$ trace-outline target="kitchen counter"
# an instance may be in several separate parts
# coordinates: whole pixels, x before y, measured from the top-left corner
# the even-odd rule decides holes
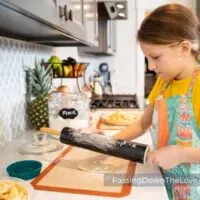
[[[139,175],[143,175],[152,178],[157,179],[157,181],[161,181],[161,183],[153,185],[143,186],[136,186],[134,182],[132,188],[130,195],[124,197],[120,197],[120,199],[127,200],[145,200],[151,197],[155,200],[163,200],[168,199],[166,191],[164,186],[162,177],[158,167],[153,165],[148,164],[142,165],[144,164],[137,164],[136,167],[135,176]],[[43,169],[57,157],[61,152],[56,152],[38,156],[30,155],[22,155],[17,152],[16,149],[19,144],[23,142],[21,139],[13,141],[3,148],[0,148],[0,155],[1,161],[0,170],[0,176],[7,176],[5,169],[7,165],[13,162],[26,159],[33,159],[41,161],[43,164]],[[84,200],[84,199],[91,200],[110,200],[119,199],[119,198],[88,195],[75,194],[44,191],[35,190],[35,196],[34,200],[41,200],[45,199],[52,200],[58,199],[59,200],[67,200],[65,199],[75,200],[79,199]],[[95,127],[97,121],[100,115],[104,113],[110,112],[110,110],[99,110],[92,113],[92,122],[90,126]],[[146,133],[141,137],[135,140],[134,141],[152,145],[151,142],[150,134]],[[106,135],[111,136],[120,130],[107,130],[103,132]],[[26,139],[31,136],[27,134],[26,137],[23,137],[23,140],[27,140]]]

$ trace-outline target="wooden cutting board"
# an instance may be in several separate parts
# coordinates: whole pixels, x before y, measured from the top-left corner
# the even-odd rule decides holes
[[[127,183],[128,184],[113,184],[110,180],[109,184],[105,185],[105,174],[101,174],[94,172],[89,172],[76,169],[76,164],[78,161],[90,159],[98,154],[87,150],[71,146],[66,149],[45,169],[42,172],[38,177],[31,182],[34,188],[38,190],[43,190],[61,192],[81,194],[92,195],[104,196],[117,197],[122,197],[128,195],[131,191],[132,185]],[[121,178],[133,177],[135,170],[135,163],[125,160],[113,157],[110,157],[112,163],[116,166],[116,170],[112,172],[109,176],[114,177],[120,175],[120,179]]]
[[[96,128],[102,130],[121,130],[127,127],[128,126],[119,126],[115,125],[115,126],[105,123],[103,118],[100,117],[96,125]]]
[[[121,121],[112,121],[107,119],[108,116],[114,113],[119,113],[119,110],[118,112],[114,111],[116,112],[111,112],[109,115],[109,113],[101,115],[99,118],[99,119],[96,125],[96,128],[102,130],[120,130],[124,129],[134,121],[140,118],[143,112],[138,110],[139,111],[122,111],[120,112],[126,115],[127,112],[127,115],[131,115],[135,116],[135,119],[134,120],[130,122],[126,121],[126,123],[123,121],[119,122]]]

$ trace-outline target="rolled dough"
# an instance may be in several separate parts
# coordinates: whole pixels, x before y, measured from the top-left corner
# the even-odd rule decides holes
[[[89,159],[77,162],[76,167],[77,169],[90,172],[101,173],[111,173],[124,166],[122,164],[120,161],[121,159],[116,158],[112,157],[109,157],[105,159]]]

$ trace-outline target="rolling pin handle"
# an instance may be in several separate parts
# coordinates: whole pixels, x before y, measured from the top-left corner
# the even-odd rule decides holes
[[[41,127],[40,130],[40,132],[45,133],[51,135],[58,135],[59,136],[60,135],[60,131],[53,129],[45,127]]]

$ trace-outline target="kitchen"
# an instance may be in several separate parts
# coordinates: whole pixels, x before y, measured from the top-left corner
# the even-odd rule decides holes
[[[137,102],[140,110],[144,109],[145,100],[144,81],[145,61],[142,53],[134,35],[136,35],[136,31],[145,15],[145,13],[150,11],[159,5],[170,2],[179,2],[196,9],[196,1],[152,1],[151,5],[147,5],[146,1],[137,1],[127,0],[127,10],[128,16],[126,20],[116,20],[116,52],[110,56],[106,55],[80,54],[80,49],[74,41],[77,37],[72,38],[72,44],[60,47],[56,47],[53,45],[43,45],[37,43],[44,43],[44,35],[41,40],[37,40],[30,42],[25,41],[28,37],[24,37],[25,39],[16,40],[14,36],[15,30],[24,33],[19,24],[23,21],[14,18],[14,24],[9,24],[12,28],[11,32],[6,31],[1,33],[0,43],[1,73],[0,88],[1,102],[0,111],[1,129],[0,133],[1,157],[0,176],[7,176],[5,169],[11,162],[19,160],[30,159],[43,161],[43,169],[50,164],[53,160],[57,158],[58,154],[52,153],[36,156],[19,154],[16,150],[17,145],[15,141],[22,137],[24,142],[32,134],[31,130],[26,131],[28,127],[26,111],[27,100],[25,76],[24,69],[25,66],[34,66],[35,59],[40,60],[42,59],[46,61],[53,55],[57,55],[62,59],[67,59],[67,57],[72,57],[79,61],[89,63],[87,70],[88,77],[95,69],[96,71],[101,63],[108,63],[111,74],[111,80],[113,93],[118,94],[136,94],[137,98]],[[166,192],[164,186],[140,187],[133,186],[129,194],[120,198],[129,199],[147,199],[151,194],[157,199],[167,199]],[[34,190],[35,199],[64,199],[68,198],[73,199],[116,199],[116,197],[87,195],[78,193],[78,194],[71,193],[53,192],[41,190]],[[161,175],[157,167],[150,165],[145,165],[137,163],[135,174],[144,173],[149,174],[149,173]],[[62,84],[66,84],[72,90],[77,90],[76,79],[64,79]],[[99,116],[106,111],[97,109],[92,115],[92,120],[91,124],[95,127]],[[145,135],[135,141],[151,145],[150,135]],[[119,130],[106,130],[105,134],[110,136]],[[34,33],[34,25],[27,30],[26,35]],[[40,24],[40,33],[35,32],[34,34],[45,35],[45,31]],[[6,26],[6,15],[1,17],[2,23]],[[55,80],[54,85],[60,84],[60,80]],[[51,1],[43,1],[48,4]],[[2,0],[1,3],[8,2]],[[19,3],[24,1],[22,0]]]

